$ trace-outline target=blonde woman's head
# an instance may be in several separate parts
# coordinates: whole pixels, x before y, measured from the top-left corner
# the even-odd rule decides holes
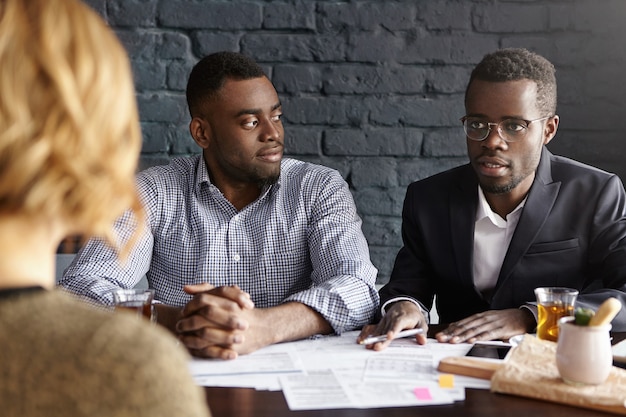
[[[0,216],[22,215],[66,222],[69,226],[68,232],[90,236],[97,235],[115,243],[111,230],[112,222],[128,208],[141,216],[141,211],[135,187],[134,177],[141,141],[130,66],[125,51],[115,36],[98,15],[76,0],[1,0],[0,9]]]

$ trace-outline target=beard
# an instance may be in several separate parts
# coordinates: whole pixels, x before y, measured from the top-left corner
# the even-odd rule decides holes
[[[268,170],[267,167],[265,169],[257,167],[255,167],[248,171],[247,180],[252,183],[254,183],[262,189],[270,186],[276,183],[280,177],[281,168],[281,164],[278,165]]]
[[[482,188],[484,193],[495,194],[500,194],[500,195],[509,193],[515,189],[519,184],[535,172],[531,171],[529,172],[524,172],[513,177],[507,182],[503,184],[504,183],[481,181],[480,182],[480,188]]]
[[[492,194],[505,194],[510,192],[518,186],[522,181],[526,177],[520,176],[516,177],[513,177],[509,182],[504,184],[492,183],[481,183],[480,185],[484,192]]]
[[[265,188],[275,184],[278,180],[280,176],[280,172],[279,172],[268,176],[267,176],[263,178],[258,178],[257,180],[257,184],[261,189],[265,189]]]
[[[479,177],[480,185],[484,192],[497,195],[507,194],[514,190],[519,185],[530,176],[534,175],[540,160],[541,152],[527,156],[518,162],[509,161],[509,169],[512,175],[506,179],[506,177],[498,178]]]

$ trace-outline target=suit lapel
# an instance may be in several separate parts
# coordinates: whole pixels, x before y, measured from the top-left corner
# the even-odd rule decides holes
[[[530,190],[526,202],[503,263],[499,276],[497,285],[495,290],[497,291],[503,281],[507,279],[521,258],[526,252],[535,239],[548,217],[556,199],[560,188],[560,182],[553,183],[551,173],[550,160],[551,154],[544,146],[540,163],[538,167],[536,177]]]
[[[473,250],[474,228],[478,197],[478,183],[475,175],[470,165],[466,165],[467,169],[460,171],[462,174],[459,179],[456,187],[452,189],[450,197],[450,220],[451,230],[450,230],[458,272],[458,276],[463,280],[467,279],[473,283]]]

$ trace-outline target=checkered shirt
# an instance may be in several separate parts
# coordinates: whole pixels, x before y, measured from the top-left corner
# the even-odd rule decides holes
[[[158,300],[169,305],[182,306],[192,298],[182,290],[184,285],[208,282],[215,286],[236,285],[251,295],[256,307],[267,308],[289,301],[304,303],[320,313],[338,333],[359,328],[371,320],[380,300],[374,287],[377,271],[370,261],[368,248],[354,202],[346,183],[337,171],[321,166],[286,158],[282,161],[280,181],[264,190],[258,199],[239,212],[210,181],[204,161],[200,155],[190,157],[173,159],[169,165],[150,168],[138,174],[139,190],[147,212],[148,226],[125,263],[120,263],[114,252],[99,239],[92,239],[80,251],[58,284],[73,292],[105,304],[111,304],[110,291],[117,288],[132,288],[145,275]],[[122,217],[115,226],[120,240],[128,239],[130,229],[127,218]]]

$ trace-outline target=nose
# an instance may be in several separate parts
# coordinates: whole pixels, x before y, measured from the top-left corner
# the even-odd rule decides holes
[[[260,135],[260,140],[264,142],[269,141],[279,141],[281,137],[282,133],[282,124],[280,121],[276,122],[268,118],[264,122],[263,130]]]
[[[508,144],[503,138],[500,133],[500,129],[498,125],[494,124],[490,124],[491,128],[487,137],[482,141],[481,140],[481,144],[484,148],[493,149],[503,149],[508,148]]]

